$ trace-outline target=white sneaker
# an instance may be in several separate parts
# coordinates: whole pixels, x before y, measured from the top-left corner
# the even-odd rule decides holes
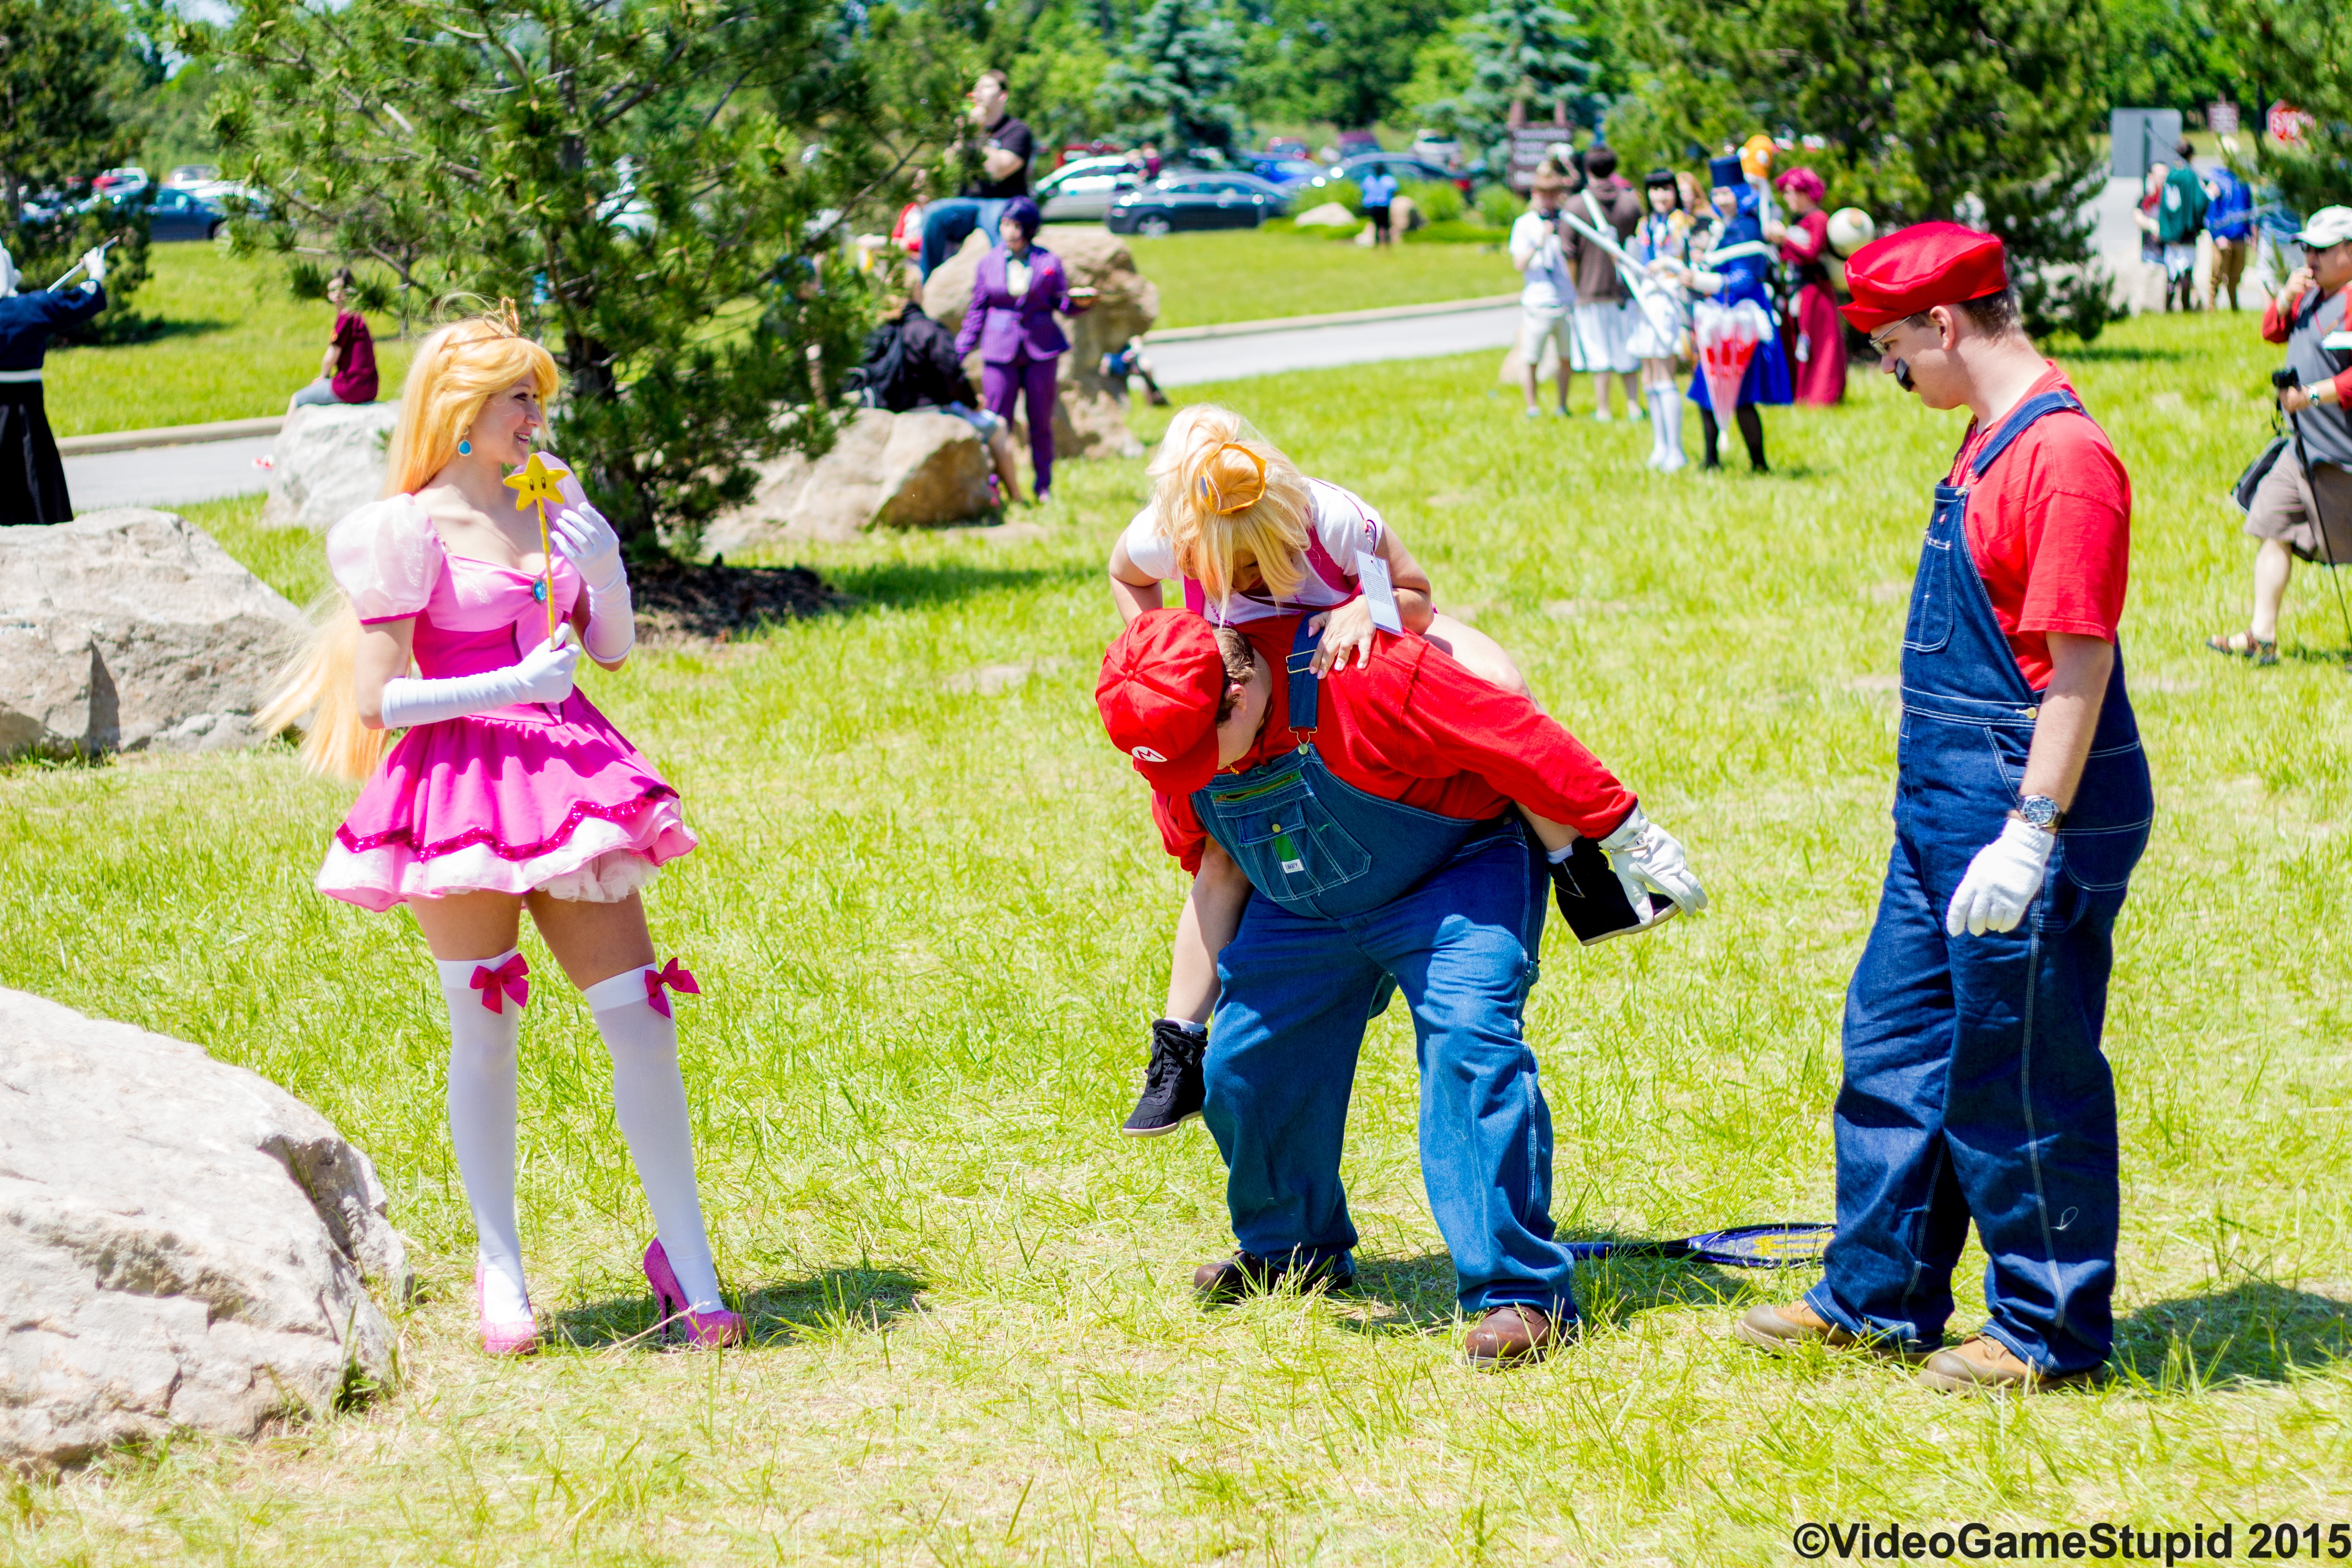
[[[1612,416],[1605,407],[1597,407],[1591,417],[1596,422],[1607,423],[1612,421]]]

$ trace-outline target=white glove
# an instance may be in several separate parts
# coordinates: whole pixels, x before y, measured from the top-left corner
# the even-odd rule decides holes
[[[1648,896],[1654,893],[1672,900],[1686,911],[1695,913],[1706,909],[1706,893],[1688,866],[1683,848],[1674,837],[1649,821],[1637,805],[1618,828],[1599,843],[1635,910],[1646,921],[1650,915]]]
[[[583,500],[557,512],[551,525],[556,549],[574,564],[587,587],[590,614],[583,642],[591,656],[608,664],[618,661],[633,648],[635,635],[633,603],[617,534],[593,506]]]
[[[561,704],[572,693],[579,649],[568,641],[569,626],[560,626],[556,638],[533,649],[514,666],[468,676],[435,679],[401,678],[386,682],[379,707],[386,728],[412,727],[492,710],[520,702]]]
[[[2055,833],[2011,817],[1999,837],[1978,851],[1947,910],[1946,927],[1950,936],[2012,931],[2019,925],[2042,887],[2050,857],[2058,838]]]
[[[106,263],[103,247],[94,247],[80,259],[91,283],[102,283],[106,273]]]

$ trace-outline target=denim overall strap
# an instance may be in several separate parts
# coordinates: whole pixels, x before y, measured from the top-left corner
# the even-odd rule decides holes
[[[1302,614],[1297,620],[1293,644],[1285,662],[1287,679],[1288,725],[1303,745],[1314,735],[1319,722],[1319,681],[1310,667],[1320,642],[1320,630],[1309,630],[1316,616]]]
[[[1976,854],[2000,836],[2019,799],[2042,699],[2021,675],[1968,546],[1969,483],[1938,485],[1904,637],[1895,844],[1873,929],[1849,989],[1843,1037],[1843,1075],[1835,1111],[1839,1232],[1809,1303],[1842,1328],[1912,1350],[1936,1345],[1953,1310],[1950,1279],[1972,1223],[1988,1256],[1985,1334],[2047,1373],[2086,1370],[2108,1356],[2119,1200],[2114,1082],[2100,1047],[2115,921],[2148,829],[2152,796],[2117,654],[2084,773],[2036,902],[2015,931],[1950,936],[1945,911]],[[1964,480],[1978,481],[2034,421],[2081,405],[2054,392],[2021,404],[1971,460]]]

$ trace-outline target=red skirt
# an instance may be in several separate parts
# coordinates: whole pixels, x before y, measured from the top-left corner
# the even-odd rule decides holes
[[[1799,291],[1783,329],[1789,360],[1793,375],[1795,402],[1807,405],[1833,405],[1842,401],[1847,377],[1843,321],[1828,290],[1809,284]],[[1805,353],[1801,360],[1799,352],[1801,340]]]

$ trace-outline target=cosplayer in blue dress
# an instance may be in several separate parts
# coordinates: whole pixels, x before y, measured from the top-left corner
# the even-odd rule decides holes
[[[1757,193],[1748,182],[1737,155],[1713,159],[1709,164],[1714,200],[1726,222],[1699,269],[1690,273],[1692,289],[1727,307],[1753,300],[1777,322],[1769,280],[1777,254],[1763,236]],[[1766,470],[1761,422],[1755,405],[1791,404],[1794,393],[1786,357],[1776,331],[1762,337],[1742,381],[1734,414],[1755,471]],[[1702,372],[1696,372],[1686,395],[1701,410],[1707,468],[1720,468],[1718,447],[1720,430]]]

